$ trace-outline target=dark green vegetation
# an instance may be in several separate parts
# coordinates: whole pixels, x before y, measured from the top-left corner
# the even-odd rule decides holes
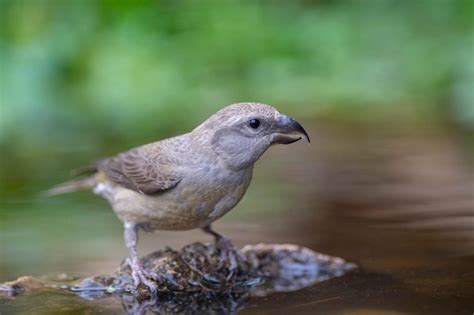
[[[55,166],[49,164],[57,154],[74,152],[72,158],[79,158],[66,166],[73,167],[93,157],[111,154],[131,146],[190,129],[223,105],[245,100],[266,102],[298,117],[326,117],[400,124],[452,120],[472,127],[474,119],[473,98],[474,63],[473,59],[474,2],[468,0],[382,1],[111,1],[2,0],[0,4],[1,108],[1,149],[7,177],[13,169],[16,177],[29,183]],[[2,189],[21,186],[11,176]]]

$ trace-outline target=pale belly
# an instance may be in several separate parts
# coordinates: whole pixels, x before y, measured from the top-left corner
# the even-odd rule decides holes
[[[100,195],[108,200],[119,219],[125,223],[140,224],[144,229],[175,230],[189,230],[206,226],[219,218],[232,209],[241,200],[247,189],[251,178],[251,169],[249,172],[231,181],[225,180],[214,182],[212,186],[203,185],[198,182],[183,181],[174,188],[164,192],[153,195],[145,195],[122,187],[109,182],[101,183],[94,189],[95,193]]]

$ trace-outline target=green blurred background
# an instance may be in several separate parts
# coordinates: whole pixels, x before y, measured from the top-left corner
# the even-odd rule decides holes
[[[268,103],[299,118],[336,119],[383,125],[387,124],[412,126],[449,122],[471,130],[474,125],[474,0],[363,1],[331,0],[309,1],[163,1],[1,0],[0,54],[1,58],[1,111],[2,191],[23,193],[22,187],[36,180],[41,182],[58,164],[51,156],[65,152],[70,154],[66,166],[74,167],[92,157],[105,155],[192,128],[223,105],[241,101],[256,101]]]
[[[352,131],[367,127],[373,133],[392,128],[407,130],[444,127],[463,130],[465,148],[472,149],[472,131],[474,127],[474,0],[428,0],[406,1],[383,0],[255,1],[164,1],[0,0],[1,113],[0,119],[1,179],[0,231],[2,252],[10,258],[3,261],[3,280],[32,269],[30,263],[34,258],[37,270],[52,270],[51,264],[57,261],[60,271],[70,263],[62,258],[44,253],[76,245],[68,253],[79,259],[116,239],[116,249],[125,254],[121,239],[121,226],[103,201],[87,193],[39,201],[35,198],[39,192],[69,178],[69,171],[97,158],[111,155],[131,147],[190,130],[224,105],[242,101],[256,101],[271,104],[301,121],[310,128],[320,122],[351,125]],[[277,196],[281,188],[262,177],[242,215],[247,216],[256,203],[259,209],[290,207],[280,199],[258,198],[266,188]],[[77,243],[78,234],[85,238],[81,244]],[[115,265],[117,255],[110,254]],[[312,148],[324,150],[314,143]]]

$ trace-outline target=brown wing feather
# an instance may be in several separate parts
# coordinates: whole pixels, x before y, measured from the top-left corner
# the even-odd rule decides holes
[[[177,174],[176,169],[179,165],[174,165],[172,160],[155,145],[151,152],[143,147],[125,152],[118,155],[118,156],[99,161],[97,164],[98,169],[102,171],[112,181],[127,188],[146,194],[152,194],[169,189],[177,185],[182,178]]]

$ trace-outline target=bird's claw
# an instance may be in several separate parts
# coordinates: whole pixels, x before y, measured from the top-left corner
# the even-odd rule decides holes
[[[217,241],[216,245],[219,252],[219,260],[218,269],[220,269],[226,265],[228,265],[229,272],[228,279],[232,277],[236,270],[238,266],[238,259],[243,260],[245,259],[242,254],[241,254],[227,237],[221,237]]]
[[[144,270],[144,269],[139,262],[134,262],[128,257],[125,262],[125,263],[130,266],[134,285],[134,292],[137,292],[140,286],[143,285],[148,288],[149,291],[152,296],[156,296],[158,289],[157,284],[152,280],[154,277]]]

